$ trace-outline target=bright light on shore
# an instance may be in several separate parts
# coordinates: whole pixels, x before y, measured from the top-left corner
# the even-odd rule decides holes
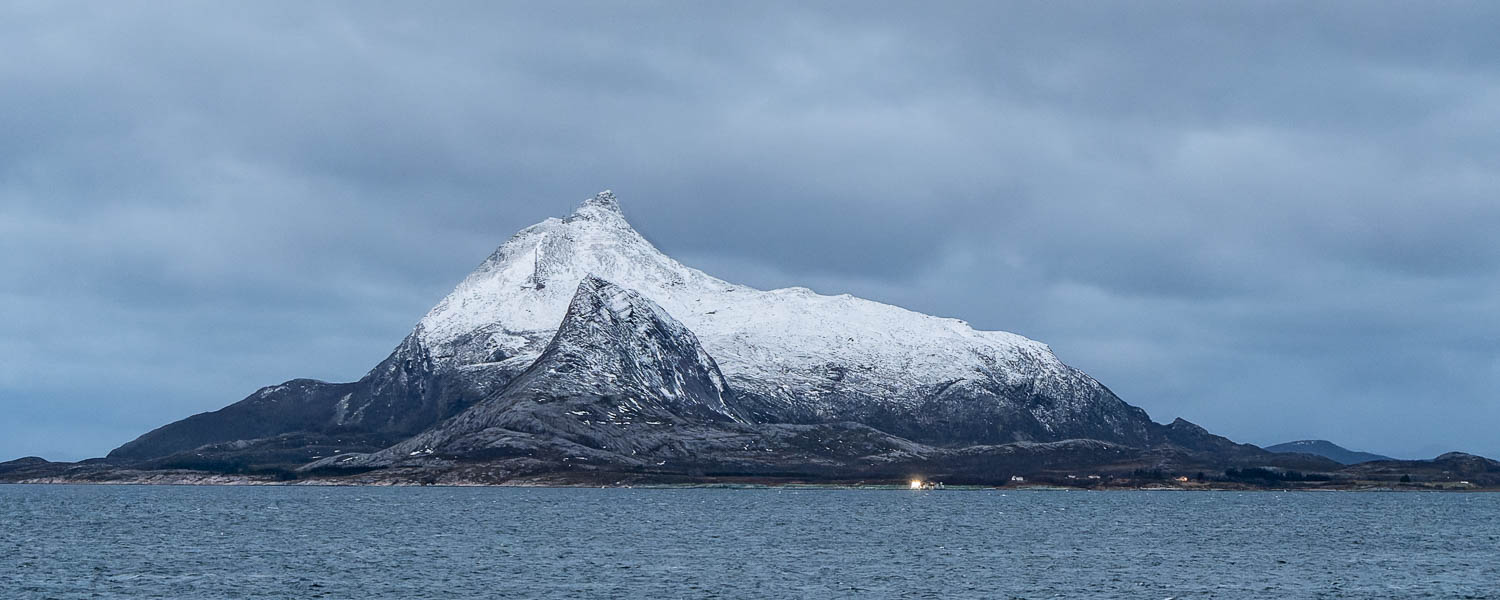
[[[910,489],[921,489],[923,484],[922,480],[916,479],[910,480]]]

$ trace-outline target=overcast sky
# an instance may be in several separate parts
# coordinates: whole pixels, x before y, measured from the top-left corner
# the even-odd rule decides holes
[[[633,224],[669,255],[723,278],[764,288],[797,285],[866,297],[1037,338],[1163,423],[1180,416],[1237,440],[1263,445],[1308,437],[1407,458],[1460,450],[1500,457],[1500,4],[1490,3],[902,3],[898,4],[558,3],[75,3],[8,2],[0,18],[0,460],[35,454],[56,460],[97,456],[165,422],[232,403],[259,387],[298,377],[353,381],[385,356],[434,302],[513,232],[612,187]]]

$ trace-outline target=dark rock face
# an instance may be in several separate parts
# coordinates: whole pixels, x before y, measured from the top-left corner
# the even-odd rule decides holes
[[[3,462],[0,462],[0,476],[20,472],[27,472],[32,470],[43,469],[54,464],[40,457],[31,456]]]
[[[314,380],[300,379],[261,389],[243,400],[218,411],[196,415],[151,431],[111,452],[108,457],[112,459],[136,460],[158,458],[195,449],[203,445],[236,440],[247,440],[272,437],[293,431],[317,431],[325,429],[331,420],[336,405],[340,398],[352,390],[354,384],[332,384]]]
[[[1365,462],[1387,460],[1395,460],[1389,457],[1371,453],[1349,450],[1326,440],[1302,440],[1267,446],[1265,450],[1276,453],[1295,453],[1310,454],[1324,457],[1346,465],[1356,464]]]
[[[635,293],[591,276],[581,283],[557,333],[538,360],[498,394],[412,441],[441,451],[482,430],[495,428],[540,435],[551,435],[600,449],[648,451],[660,444],[658,433],[692,426],[748,423],[727,401],[729,390],[715,362],[701,347],[694,335],[653,303]]]
[[[478,457],[534,456],[571,451],[584,461],[644,464],[648,457],[681,459],[693,455],[689,445],[710,440],[721,445],[755,437],[755,428],[730,402],[728,387],[714,360],[702,348],[693,334],[655,304],[637,294],[591,276],[581,282],[555,336],[534,364],[500,391],[453,418],[390,449],[368,456],[325,459],[318,467],[385,466],[434,458],[463,459]]]
[[[466,369],[438,369],[414,334],[406,338],[393,353],[356,383],[336,383],[299,379],[261,389],[243,400],[217,411],[198,414],[153,430],[111,452],[108,458],[120,461],[150,461],[175,467],[224,469],[231,465],[300,465],[335,450],[359,452],[381,448],[407,438],[462,410],[510,380],[519,370],[501,365],[484,365]]]
[[[1209,452],[1230,455],[1248,453],[1259,455],[1266,454],[1263,450],[1252,445],[1236,443],[1224,437],[1212,434],[1202,427],[1178,417],[1171,423],[1165,426],[1159,426],[1156,440],[1160,443],[1200,452]]]
[[[1031,384],[1011,385],[993,380],[955,382],[925,390],[908,404],[871,401],[834,401],[847,409],[813,422],[848,421],[863,423],[898,436],[927,444],[949,447],[1002,444],[1014,442],[1043,442],[1070,439],[1098,439],[1128,445],[1143,446],[1151,443],[1156,426],[1143,410],[1125,403],[1102,385],[1083,385],[1061,394],[1056,390],[1042,390]],[[797,415],[775,415],[789,422],[798,422]]]

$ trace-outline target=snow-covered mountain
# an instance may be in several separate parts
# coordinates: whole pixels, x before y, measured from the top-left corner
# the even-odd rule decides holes
[[[614,195],[606,191],[586,201],[573,215],[527,227],[505,243],[423,318],[414,335],[439,365],[477,365],[532,362],[557,326],[578,282],[592,274],[649,297],[694,332],[759,420],[796,422],[870,420],[918,439],[961,442],[1088,437],[1107,429],[1111,439],[1141,440],[1145,414],[1128,408],[1094,379],[1062,363],[1046,345],[1012,333],[977,331],[961,320],[934,317],[847,295],[825,296],[801,287],[763,291],[723,281],[667,257],[628,224]],[[961,401],[991,404],[983,423],[964,432],[951,429],[975,415],[950,404]],[[1002,416],[1010,427],[982,432]]]
[[[236,405],[158,429],[110,454],[118,458],[151,458],[198,450],[204,444],[245,441],[246,430],[235,415],[254,414],[262,421],[252,432],[257,438],[316,435],[319,443],[361,452],[409,439],[497,392],[534,364],[553,341],[581,285],[593,276],[623,290],[607,302],[640,296],[694,336],[724,377],[719,412],[745,422],[793,424],[858,423],[920,443],[948,446],[1088,438],[1141,447],[1163,440],[1161,427],[1087,375],[1062,363],[1046,345],[1011,333],[975,330],[961,320],[935,317],[847,295],[826,296],[801,287],[764,291],[720,280],[667,257],[628,224],[615,196],[607,190],[587,200],[568,217],[549,219],[520,231],[498,248],[424,317],[390,356],[359,381],[347,385],[310,382],[265,388]],[[276,407],[295,407],[296,421],[279,422]]]

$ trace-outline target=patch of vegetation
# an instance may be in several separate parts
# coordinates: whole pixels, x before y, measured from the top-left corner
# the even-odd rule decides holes
[[[1249,467],[1244,469],[1230,468],[1225,470],[1225,479],[1232,481],[1250,483],[1307,482],[1323,482],[1332,480],[1331,475],[1320,473],[1304,473],[1293,470],[1279,470],[1261,467]]]

